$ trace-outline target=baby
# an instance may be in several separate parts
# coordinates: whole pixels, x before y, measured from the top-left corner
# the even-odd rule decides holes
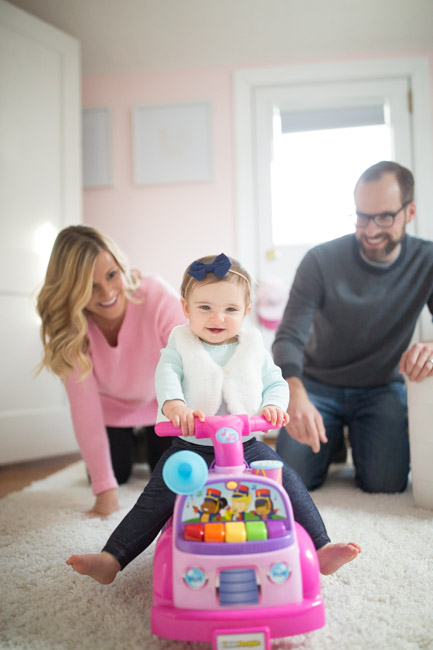
[[[104,584],[111,583],[118,572],[148,547],[172,514],[175,496],[163,482],[162,465],[170,455],[182,449],[192,449],[201,455],[209,466],[214,459],[212,442],[194,437],[194,419],[220,414],[239,414],[260,415],[274,426],[283,427],[288,421],[287,409],[289,397],[288,385],[267,351],[257,330],[244,328],[244,321],[251,308],[251,277],[237,261],[222,254],[215,257],[206,257],[193,262],[185,272],[181,286],[182,306],[189,323],[173,328],[156,370],[156,390],[159,407],[159,419],[167,419],[182,430],[183,437],[174,438],[171,448],[164,453],[136,504],[112,534],[101,553],[71,556],[66,563],[79,573],[87,575]],[[316,548],[321,572],[329,575],[357,556],[361,549],[356,543],[331,543],[320,515],[301,479],[284,463],[281,481],[291,500],[295,519],[307,530]],[[251,435],[243,438],[244,458],[249,465],[256,460],[281,460],[271,448]]]

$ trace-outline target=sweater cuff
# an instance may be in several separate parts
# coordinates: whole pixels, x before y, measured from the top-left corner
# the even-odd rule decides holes
[[[283,378],[286,379],[293,377],[303,378],[302,377],[302,369],[298,368],[300,367],[295,364],[291,363],[287,363],[283,364],[277,364],[280,365],[280,366]]]
[[[111,489],[115,489],[119,486],[113,474],[112,478],[109,478],[101,480],[96,480],[91,483],[92,491],[95,496],[97,496],[103,492]]]

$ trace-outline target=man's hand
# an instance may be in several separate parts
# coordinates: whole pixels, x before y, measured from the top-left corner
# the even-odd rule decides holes
[[[411,346],[401,357],[399,365],[399,370],[401,374],[405,374],[408,380],[418,382],[420,382],[426,378],[433,376],[433,342],[426,342],[422,343],[417,343]]]
[[[162,412],[171,422],[173,426],[182,428],[182,436],[194,436],[195,426],[194,418],[198,417],[202,423],[205,419],[203,412],[199,410],[195,410],[188,408],[184,402],[180,400],[167,400],[162,407]]]
[[[95,503],[92,509],[86,513],[88,517],[94,518],[99,517],[102,519],[104,519],[109,515],[119,509],[119,506],[117,496],[117,489],[109,489],[97,495],[96,498]]]
[[[290,400],[288,410],[289,422],[285,427],[290,436],[299,442],[310,446],[315,454],[320,451],[320,442],[327,443],[327,438],[322,416],[309,399],[305,388],[299,378],[294,377],[287,379],[290,391]]]

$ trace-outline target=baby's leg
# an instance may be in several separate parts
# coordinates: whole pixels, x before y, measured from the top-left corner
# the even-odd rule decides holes
[[[317,552],[318,560],[319,560],[320,572],[324,575],[328,575],[334,573],[343,565],[353,560],[361,551],[361,547],[354,543],[342,543],[334,544],[330,543],[321,547]]]
[[[162,477],[162,467],[165,460],[175,450],[172,446],[161,458],[150,479],[135,505],[119,524],[110,537],[101,554],[73,555],[67,560],[67,564],[80,574],[89,576],[103,584],[110,584],[114,579],[116,574],[150,545],[172,513],[174,504],[175,496],[166,486]]]
[[[74,570],[83,575],[87,575],[91,577],[102,584],[110,584],[114,579],[121,568],[120,564],[116,558],[109,553],[103,551],[102,553],[96,554],[72,555],[65,563],[71,566]]]
[[[101,554],[73,555],[67,560],[67,564],[80,574],[89,576],[103,584],[108,584],[112,582],[119,570],[123,568],[149,546],[173,512],[175,494],[168,489],[162,477],[162,468],[166,459],[182,447],[174,443],[163,455],[153,471],[151,478],[134,506],[117,527],[110,537]],[[214,458],[212,453],[208,463]]]
[[[318,552],[318,556],[321,573],[325,575],[333,573],[346,563],[354,559],[362,549],[357,544],[351,543],[332,544],[326,530],[324,523],[318,510],[304,484],[294,470],[284,463],[283,470],[283,485],[291,500],[295,520],[303,526],[310,536]],[[272,449],[260,442],[253,446],[251,444],[248,454],[247,462],[251,464],[252,460],[259,459],[258,453],[262,459],[272,458],[282,460]]]
[[[282,480],[283,486],[290,498],[293,510],[294,519],[307,531],[311,538],[316,549],[324,546],[331,541],[327,533],[325,525],[317,508],[304,484],[296,472],[284,462]],[[256,441],[255,445],[250,445],[246,454],[246,460],[250,466],[253,460],[282,460],[273,449],[261,442]]]

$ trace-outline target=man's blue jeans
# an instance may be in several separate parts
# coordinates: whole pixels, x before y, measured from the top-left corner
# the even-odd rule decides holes
[[[348,429],[354,466],[356,484],[364,491],[374,493],[378,492],[389,493],[403,492],[406,488],[409,470],[409,451],[406,386],[398,381],[381,386],[369,388],[344,388],[332,386],[304,377],[303,381],[310,399],[322,415],[329,443],[322,444],[319,453],[315,454],[309,446],[300,443],[291,438],[285,429],[281,429],[277,441],[277,452],[301,477],[310,491],[320,487],[326,479],[328,469],[334,455],[342,445],[345,425]]]

